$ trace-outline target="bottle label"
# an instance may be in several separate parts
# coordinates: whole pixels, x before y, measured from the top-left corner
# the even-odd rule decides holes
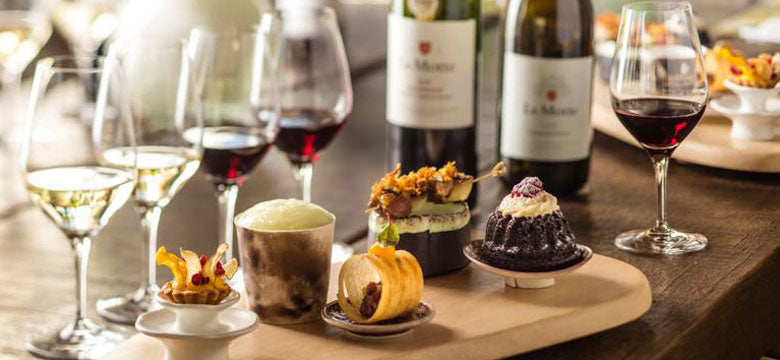
[[[501,130],[501,155],[509,158],[540,161],[568,161],[581,160],[588,157],[592,138],[592,129],[590,125],[590,114],[593,58],[591,56],[575,58],[543,58],[507,52],[504,61]]]
[[[470,127],[474,124],[476,53],[476,20],[419,21],[391,13],[388,17],[388,56],[386,117],[390,123],[400,126],[422,129],[452,129]]]

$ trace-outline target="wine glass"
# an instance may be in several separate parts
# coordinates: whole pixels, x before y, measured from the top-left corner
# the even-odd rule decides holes
[[[353,98],[349,67],[335,12],[330,7],[290,6],[278,11],[277,37],[281,50],[279,87],[281,106],[279,132],[275,146],[286,154],[294,169],[298,187],[298,196],[305,201],[311,201],[311,185],[313,173],[313,165],[319,157],[319,152],[326,147],[341,130],[347,117],[352,110]]]
[[[46,8],[54,25],[69,43],[74,54],[82,57],[95,55],[101,46],[117,29],[119,21],[116,13],[120,4],[119,0],[54,0],[47,2]]]
[[[200,137],[184,138],[184,130],[201,131],[202,125],[198,95],[195,86],[195,78],[186,49],[186,44],[173,45],[158,39],[141,37],[116,46],[120,63],[127,76],[127,96],[137,139],[137,159],[132,158],[125,148],[111,149],[103,153],[103,162],[120,165],[133,160],[137,162],[137,180],[134,192],[135,201],[145,236],[143,240],[143,256],[147,259],[143,271],[146,277],[136,291],[117,297],[99,300],[97,304],[98,313],[109,321],[125,324],[134,324],[138,316],[148,310],[154,295],[159,289],[156,283],[156,256],[158,227],[162,211],[165,207],[198,169],[202,152]]]
[[[33,9],[30,2],[13,2],[5,0],[0,3],[0,74],[5,95],[5,111],[10,114],[9,119],[3,122],[3,135],[13,130],[14,126],[21,117],[18,104],[23,103],[23,97],[20,93],[20,85],[23,72],[48,40],[52,32],[51,23],[46,15]]]
[[[619,248],[631,252],[651,254],[679,254],[703,250],[707,243],[706,237],[700,234],[680,232],[671,228],[667,222],[665,212],[665,199],[667,171],[670,157],[674,151],[696,126],[704,112],[708,98],[708,87],[704,70],[699,40],[692,14],[691,5],[687,2],[642,2],[629,4],[623,7],[610,80],[610,89],[613,108],[621,122],[648,153],[654,166],[658,200],[658,216],[654,227],[647,230],[633,230],[620,234],[614,241]],[[647,29],[653,28],[657,30],[660,25],[664,30],[660,33],[656,31],[651,35]]]
[[[276,57],[270,47],[269,34],[272,25],[271,14],[263,16],[260,28],[254,30],[235,29],[218,33],[199,28],[193,30],[189,39],[194,66],[199,77],[200,101],[203,108],[203,129],[193,128],[184,132],[185,139],[202,139],[203,152],[201,168],[215,187],[218,198],[220,243],[231,244],[225,256],[233,259],[233,219],[239,186],[245,182],[248,176],[267,154],[278,132],[279,101],[276,86]],[[241,277],[235,279],[235,285],[242,287]]]
[[[109,149],[122,148],[135,159],[135,137],[124,94],[123,77],[115,58],[110,54],[105,58],[78,59],[71,57],[46,58],[38,62],[33,80],[21,158],[26,189],[32,200],[60,229],[69,240],[75,260],[77,308],[74,321],[67,326],[30,337],[24,345],[27,350],[37,356],[60,359],[91,359],[101,357],[129,335],[122,329],[98,325],[87,318],[87,270],[92,240],[131,196],[135,182],[135,163],[131,161],[121,164],[101,162],[103,152]],[[89,125],[81,117],[65,110],[67,104],[86,102],[96,103]],[[93,98],[83,89],[85,77],[91,78],[98,86]],[[82,64],[92,64],[88,69]]]

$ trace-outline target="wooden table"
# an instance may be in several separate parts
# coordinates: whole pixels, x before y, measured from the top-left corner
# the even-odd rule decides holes
[[[611,240],[622,230],[648,226],[653,222],[655,198],[652,174],[648,159],[641,151],[599,134],[594,139],[592,172],[586,195],[560,201],[579,241],[604,254],[630,263],[642,270],[650,280],[654,301],[651,310],[639,320],[615,329],[518,357],[526,359],[757,359],[780,340],[780,177],[720,171],[675,163],[671,169],[668,204],[670,221],[679,228],[703,232],[711,241],[706,251],[688,256],[667,258],[634,256],[615,249]],[[61,232],[37,209],[26,204],[6,149],[0,155],[0,231],[0,262],[4,271],[4,290],[0,299],[0,358],[28,358],[21,346],[24,336],[41,326],[61,324],[70,319],[73,309],[73,274],[70,250]],[[325,152],[316,166],[313,199],[338,215],[337,238],[354,241],[365,229],[364,207],[370,185],[385,171],[385,136],[384,9],[358,11],[347,7],[342,16],[354,75],[355,109],[343,132]],[[95,241],[89,277],[89,300],[134,290],[141,278],[141,228],[132,207],[129,203]],[[200,174],[195,176],[163,213],[161,242],[172,249],[182,246],[210,252],[217,240],[216,200],[210,184]],[[279,152],[272,152],[241,190],[237,209],[244,209],[258,201],[294,195],[295,184],[289,166]],[[483,107],[480,123],[481,167],[488,168],[495,157],[495,118],[493,105]],[[481,186],[477,214],[490,212],[507,190],[494,180]],[[486,61],[486,78],[495,78],[495,62]],[[495,98],[495,84],[487,84],[484,93],[487,100]],[[475,232],[482,232],[483,221],[476,221]]]

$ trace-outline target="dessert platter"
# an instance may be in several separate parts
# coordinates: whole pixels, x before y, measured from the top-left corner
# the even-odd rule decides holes
[[[419,170],[406,177],[394,172],[377,183],[387,185],[414,179],[425,192],[391,192],[392,186],[373,186],[370,204],[377,204],[377,189],[381,189],[378,203],[389,202],[372,208],[368,216],[374,224],[369,252],[351,256],[346,262],[317,269],[317,277],[309,271],[310,264],[327,264],[335,216],[316,205],[293,199],[265,201],[237,216],[240,250],[248,293],[244,304],[227,283],[238,267],[235,261],[219,262],[227,246],[223,245],[209,258],[182,249],[180,257],[160,248],[157,261],[173,270],[174,279],[162,287],[157,299],[163,308],[142,315],[136,325],[142,334],[134,337],[107,356],[107,360],[179,358],[226,359],[228,346],[232,359],[310,359],[314,353],[320,359],[497,358],[519,354],[602,331],[636,319],[648,310],[652,302],[649,284],[642,272],[627,263],[596,254],[577,242],[553,195],[544,191],[540,180],[530,177],[514,187],[488,219],[484,240],[471,240],[468,234],[464,243],[455,235],[435,239],[457,249],[457,256],[466,258],[467,266],[436,276],[424,277],[425,263],[405,243],[428,238],[403,231],[413,217],[434,219],[445,212],[399,212],[403,207],[390,205],[401,196],[420,202],[430,208],[465,209],[431,199],[436,185],[452,189],[438,194],[445,198],[455,193],[454,199],[465,199],[472,182],[503,172],[500,165],[484,178],[461,177],[453,164],[440,169]],[[298,312],[277,312],[271,317],[255,314],[266,309],[284,309],[291,304],[317,312],[319,318],[304,321]],[[431,264],[454,264],[441,256],[453,256],[453,250],[423,253]],[[320,288],[320,274],[329,274],[322,297],[314,293],[301,297],[302,288]],[[464,232],[459,226],[447,231]],[[450,177],[434,175],[449,172]],[[433,175],[420,177],[429,170]]]
[[[240,295],[227,284],[239,268],[236,259],[232,259],[223,265],[220,260],[228,248],[228,244],[221,244],[215,253],[207,258],[205,254],[200,257],[193,251],[180,249],[181,257],[166,251],[165,247],[159,247],[156,256],[156,264],[166,266],[173,272],[174,279],[166,283],[158,293],[155,299],[163,308],[142,314],[137,320],[135,326],[142,334],[159,339],[165,346],[165,359],[172,360],[198,359],[209,360],[223,360],[228,358],[228,347],[231,341],[254,330],[258,324],[258,316],[253,312],[233,306],[239,301]]]
[[[540,179],[533,177],[524,179],[512,189],[511,193],[505,196],[498,207],[488,218],[484,240],[472,240],[463,249],[464,253],[476,266],[503,277],[507,286],[515,288],[537,289],[554,285],[556,276],[562,275],[581,267],[590,260],[593,254],[590,248],[575,243],[575,238],[557,203],[556,197],[546,192]]]

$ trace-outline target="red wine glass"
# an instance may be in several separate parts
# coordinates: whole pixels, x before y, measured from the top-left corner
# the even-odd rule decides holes
[[[286,154],[294,168],[299,190],[298,195],[305,201],[311,201],[311,186],[314,162],[318,160],[319,152],[327,146],[343,127],[346,116],[352,111],[352,86],[347,58],[335,13],[331,8],[321,7],[300,6],[283,8],[278,13],[278,40],[281,47],[279,88],[281,105],[278,136],[274,145]]]
[[[195,71],[200,76],[199,85],[204,129],[193,128],[185,132],[185,137],[194,142],[201,138],[203,151],[201,163],[201,169],[216,188],[218,199],[220,221],[219,225],[220,243],[225,242],[231,245],[226,254],[227,258],[234,258],[234,249],[233,221],[238,189],[267,154],[277,135],[279,107],[274,56],[271,50],[268,36],[272,22],[267,14],[256,30],[234,30],[215,33],[200,28],[192,31],[189,40],[190,50],[193,54]],[[240,278],[235,282],[239,289],[242,285]]]
[[[648,153],[654,166],[658,201],[658,213],[655,226],[646,230],[632,230],[618,235],[614,242],[620,249],[636,253],[653,254],[679,254],[703,250],[706,246],[707,238],[700,234],[682,232],[672,229],[667,222],[665,211],[666,179],[670,156],[695,127],[703,115],[708,97],[708,87],[704,70],[699,40],[690,2],[641,2],[628,4],[623,7],[611,72],[610,87],[613,108],[621,122]]]

